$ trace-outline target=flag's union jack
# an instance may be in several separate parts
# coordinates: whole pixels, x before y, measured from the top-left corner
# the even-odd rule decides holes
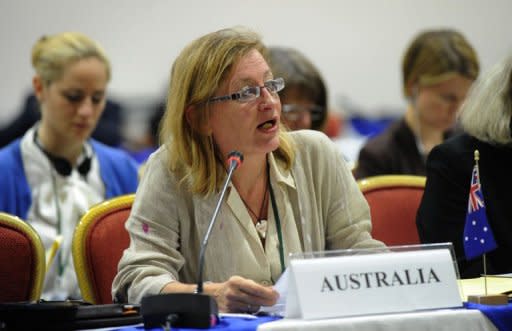
[[[484,207],[484,204],[482,196],[481,187],[478,177],[478,172],[475,165],[475,167],[473,170],[472,180],[470,188],[468,208],[468,213],[470,213],[478,210],[482,207]]]

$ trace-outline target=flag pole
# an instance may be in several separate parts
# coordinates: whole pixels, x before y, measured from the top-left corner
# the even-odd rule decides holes
[[[486,253],[484,253],[483,256],[483,260],[484,278],[484,285],[485,293],[486,297],[488,295],[487,278],[486,257]]]
[[[474,155],[475,165],[473,169],[470,192],[470,196],[468,204],[468,213],[466,217],[466,222],[464,230],[464,235],[466,256],[468,251],[471,252],[470,256],[474,257],[477,255],[482,256],[483,268],[483,273],[485,293],[484,295],[469,295],[467,300],[474,303],[496,305],[502,304],[504,305],[508,303],[508,296],[503,294],[488,294],[487,264],[486,259],[486,252],[495,248],[496,244],[492,235],[485,213],[485,209],[483,201],[483,194],[481,190],[479,168],[479,151],[474,149]],[[479,215],[477,215],[479,223],[484,223],[482,229],[485,233],[488,232],[489,236],[480,237],[481,233],[469,234],[477,223],[477,221],[468,217],[472,213],[479,209],[479,204],[480,206]],[[477,246],[477,250],[475,254],[475,247],[470,246],[466,246],[468,244],[476,243],[477,239],[481,239],[477,242],[488,246]],[[478,202],[478,197],[472,196],[478,192],[482,201]],[[466,232],[468,224],[472,227]],[[472,219],[472,223],[468,221]],[[471,236],[473,240],[469,240]]]
[[[483,260],[483,268],[484,288],[485,294],[487,297],[488,293],[487,276],[487,274],[486,253],[485,252],[482,256]],[[474,159],[475,161],[477,174],[478,178],[480,178],[479,169],[479,152],[476,148],[476,150],[474,150]]]

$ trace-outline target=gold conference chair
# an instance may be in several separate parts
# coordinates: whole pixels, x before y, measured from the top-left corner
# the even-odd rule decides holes
[[[45,252],[41,239],[32,226],[19,218],[8,213],[0,212],[0,302],[36,301],[40,299],[44,281],[45,273]]]
[[[129,245],[129,235],[124,226],[129,216],[135,195],[130,194],[113,198],[93,206],[84,214],[75,230],[72,245],[72,253],[79,286],[84,300],[94,304],[105,304],[112,303],[111,290],[112,283],[117,271],[118,263],[124,251]]]
[[[358,180],[358,184],[370,207],[372,222],[372,236],[390,246],[399,245],[420,244],[419,236],[417,232],[416,223],[416,214],[423,195],[426,179],[424,176],[403,175],[383,175],[370,177]]]

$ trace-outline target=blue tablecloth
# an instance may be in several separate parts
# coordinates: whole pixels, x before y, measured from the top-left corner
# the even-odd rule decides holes
[[[476,309],[481,311],[496,327],[499,331],[508,331],[512,330],[512,304],[497,306],[478,304],[465,301],[463,309]],[[258,327],[261,324],[281,319],[278,317],[264,317],[259,317],[255,319],[249,319],[234,317],[223,317],[218,325],[208,330],[220,330],[255,331]],[[127,327],[118,329],[124,331],[140,331],[145,329],[141,326],[139,327]],[[198,331],[202,329],[182,329],[173,327],[172,330],[193,331]],[[163,330],[160,328],[155,328],[149,330]]]
[[[512,304],[495,306],[479,304],[470,302],[467,302],[463,305],[468,309],[476,309],[481,311],[495,325],[498,330],[503,331],[507,331],[512,330]]]
[[[222,317],[217,325],[209,330],[222,330],[229,331],[227,330],[248,331],[255,331],[260,324],[261,324],[279,319],[282,319],[279,317],[269,317],[265,316],[263,317],[258,317],[255,319],[249,319],[234,317]],[[124,331],[137,331],[146,330],[141,326],[139,327],[131,327],[118,329]],[[204,331],[204,329],[193,329],[189,328],[185,329],[172,327],[173,331],[181,330],[184,331]],[[148,330],[163,330],[160,328],[154,328]]]

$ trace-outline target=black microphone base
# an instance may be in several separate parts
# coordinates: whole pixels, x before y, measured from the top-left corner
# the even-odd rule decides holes
[[[150,296],[143,298],[141,302],[141,311],[145,328],[162,327],[169,321],[172,327],[191,328],[202,328],[206,329],[216,325],[218,318],[218,309],[216,301],[210,296],[203,294],[181,293],[169,293]]]

